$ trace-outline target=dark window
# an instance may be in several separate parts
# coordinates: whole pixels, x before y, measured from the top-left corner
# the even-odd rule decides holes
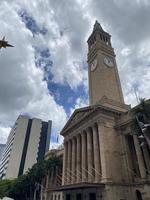
[[[82,200],[82,196],[81,193],[80,193],[76,195],[76,200]]]
[[[70,194],[66,194],[66,200],[71,200],[71,198]]]
[[[96,200],[96,194],[94,193],[90,193],[89,196],[89,200]]]
[[[39,145],[38,154],[37,161],[43,160],[45,152],[46,147],[47,133],[48,127],[48,123],[46,122],[42,122],[41,132]]]
[[[105,36],[103,34],[103,41],[105,41]]]
[[[102,41],[102,34],[100,34],[100,38]]]
[[[136,190],[136,196],[137,200],[143,200],[142,197],[141,192],[138,190]]]
[[[18,176],[19,176],[23,174],[25,161],[27,152],[29,139],[31,130],[32,123],[32,119],[29,119],[28,124],[26,131],[26,134],[24,142],[23,150],[21,159],[20,164]]]

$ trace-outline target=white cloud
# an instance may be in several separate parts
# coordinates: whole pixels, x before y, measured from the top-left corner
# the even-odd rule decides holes
[[[74,61],[78,61],[82,62],[82,60],[86,60],[86,53],[85,49],[86,49],[87,32],[89,28],[89,19],[85,16],[83,11],[88,4],[89,1],[85,1],[83,5],[83,2],[81,7],[81,2],[74,1],[70,0],[66,2],[65,0],[59,1],[45,0],[43,4],[41,1],[33,1],[30,5],[27,0],[20,1],[13,1],[18,3],[19,6],[14,6],[18,10],[23,9],[27,10],[28,14],[34,18],[39,26],[44,27],[48,30],[48,34],[43,37],[43,43],[50,49],[51,57],[53,61],[52,72],[54,82],[65,85],[65,84],[69,85],[73,90],[84,83],[85,88],[87,91],[87,73],[83,66],[78,67],[73,65]],[[39,15],[40,12],[43,15]]]
[[[16,47],[0,51],[0,115],[1,127],[12,124],[16,119],[20,112],[28,112],[36,117],[40,117],[44,119],[53,119],[55,130],[59,130],[64,124],[67,118],[64,108],[56,103],[51,93],[50,96],[47,86],[47,82],[43,81],[44,72],[39,68],[37,69],[34,62],[35,52],[34,46],[42,48],[48,48],[50,52],[53,62],[53,66],[49,69],[53,76],[52,81],[58,84],[69,85],[72,90],[77,90],[80,85],[84,86],[87,92],[87,68],[82,64],[82,60],[86,61],[87,51],[87,46],[86,41],[92,30],[92,25],[95,19],[99,20],[105,30],[109,32],[112,36],[112,43],[116,53],[119,71],[126,101],[128,104],[136,105],[136,100],[133,88],[136,86],[136,90],[140,97],[144,97],[149,98],[150,82],[149,78],[150,58],[150,11],[150,3],[146,0],[121,1],[113,0],[93,0],[95,1],[88,0],[84,1],[80,0],[61,0],[45,0],[44,2],[39,0],[32,0],[29,4],[29,0],[14,0],[10,2],[9,0],[2,0],[0,6],[0,15],[1,33],[0,37],[5,36]],[[29,15],[34,18],[39,27],[45,27],[48,32],[46,35],[37,35],[33,38],[31,33],[25,26],[21,19],[17,13],[21,10],[26,10]],[[83,99],[79,98],[76,101],[76,105],[70,108],[71,112],[76,108],[87,104]],[[78,60],[80,64],[74,64]]]
[[[10,127],[6,127],[0,126],[0,135],[1,133],[0,138],[0,144],[5,144],[6,143],[6,139],[8,136],[11,129]]]
[[[70,109],[70,116],[76,109],[88,106],[88,99],[77,98],[76,101],[75,106]]]
[[[35,51],[32,45],[32,35],[30,31],[26,29],[16,12],[12,9],[11,5],[6,3],[7,2],[2,2],[0,6],[1,11],[0,15],[0,22],[3,36],[4,34],[9,41],[16,47],[12,48],[2,49],[0,53],[0,113],[0,127],[1,133],[0,138],[0,142],[5,142],[8,134],[9,128],[4,128],[4,126],[11,126],[15,121],[20,113],[30,113],[34,117],[38,117],[46,120],[53,119],[53,127],[56,132],[60,130],[64,124],[67,118],[64,108],[56,103],[53,96],[49,94],[46,81],[43,80],[44,75],[42,70],[40,68],[36,68],[35,63]]]
[[[128,56],[132,53],[130,48],[126,47],[121,50],[121,54],[124,56]]]

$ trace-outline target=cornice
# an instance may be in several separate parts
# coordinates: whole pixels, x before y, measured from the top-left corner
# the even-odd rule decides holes
[[[91,60],[99,50],[107,54],[109,54],[113,56],[114,58],[116,56],[114,52],[114,49],[112,47],[108,47],[103,44],[98,44],[100,43],[96,44],[95,43],[95,47],[94,45],[91,50],[89,52],[87,57],[88,57],[87,63],[88,62],[92,61]]]

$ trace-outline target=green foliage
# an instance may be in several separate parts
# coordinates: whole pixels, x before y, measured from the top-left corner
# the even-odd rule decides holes
[[[46,165],[46,170],[52,169],[53,168],[60,167],[61,169],[62,165],[62,161],[59,157],[54,154],[55,155],[52,155],[51,159],[47,160]]]
[[[21,197],[25,196],[24,197],[28,194],[29,194],[28,188],[29,189],[31,184],[32,183],[30,183],[27,175],[23,175],[13,180],[13,184],[12,182],[11,186],[9,190],[9,196],[16,199],[25,199]]]
[[[44,160],[39,162],[35,164],[34,164],[32,168],[28,170],[27,174],[26,175],[31,182],[32,183],[34,184],[36,182],[40,183],[42,179],[45,175],[47,171],[46,166],[47,161]]]
[[[0,198],[1,198],[8,195],[9,193],[10,188],[13,182],[12,180],[1,180],[0,183]]]
[[[24,200],[30,197],[30,199],[33,199],[34,190],[36,186],[36,183],[41,183],[42,180],[48,172],[50,170],[55,169],[62,166],[62,162],[59,157],[58,158],[55,154],[48,160],[46,160],[40,161],[35,164],[34,164],[32,168],[28,170],[26,174],[19,177],[13,180],[6,180],[0,181],[0,197],[8,196],[13,198],[16,200]]]

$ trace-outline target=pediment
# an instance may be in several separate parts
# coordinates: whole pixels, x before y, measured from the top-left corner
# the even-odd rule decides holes
[[[90,106],[78,109],[75,110],[66,124],[62,130],[60,134],[62,135],[66,132],[72,127],[83,120],[87,117],[91,115],[92,113],[97,111],[103,113],[101,112],[110,113],[114,113],[118,114],[125,113],[128,111],[130,106],[124,104],[120,104],[120,103],[109,99],[105,96],[95,105]]]
[[[81,121],[85,116],[89,115],[90,112],[93,111],[93,107],[91,106],[87,106],[89,107],[86,107],[78,109],[75,110],[66,124],[62,130],[60,134],[64,135],[63,134],[63,132],[71,127],[75,124]]]

